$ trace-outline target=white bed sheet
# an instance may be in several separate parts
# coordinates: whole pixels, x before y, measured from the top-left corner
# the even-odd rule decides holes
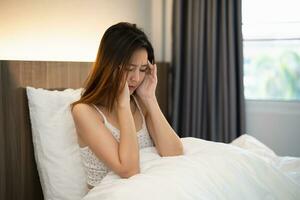
[[[253,137],[247,135],[243,135],[229,144],[219,143],[193,138],[182,138],[184,149],[184,155],[171,157],[160,157],[153,146],[140,150],[140,161],[141,173],[126,179],[121,178],[113,172],[109,172],[99,185],[93,188],[83,199],[86,200],[120,200],[132,200],[136,199],[141,200],[156,200],[154,199],[173,200],[228,199],[232,200],[237,199],[249,200],[258,199],[300,199],[300,158],[288,157],[279,157],[270,149]]]

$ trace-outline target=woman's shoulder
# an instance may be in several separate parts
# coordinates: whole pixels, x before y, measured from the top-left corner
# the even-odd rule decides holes
[[[74,106],[72,110],[72,114],[73,116],[96,117],[98,118],[100,116],[102,122],[104,122],[104,120],[102,116],[98,114],[97,110],[96,109],[98,108],[99,110],[101,109],[98,107],[96,108],[94,107],[97,107],[92,105],[84,103],[79,103],[75,105]]]
[[[84,112],[88,112],[92,110],[90,109],[92,109],[90,105],[85,103],[77,103],[77,104],[73,106],[71,110],[72,112],[72,114]]]

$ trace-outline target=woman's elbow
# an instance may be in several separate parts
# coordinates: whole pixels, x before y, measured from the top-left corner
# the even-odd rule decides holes
[[[184,154],[184,152],[182,144],[178,146],[177,147],[172,149],[173,150],[165,151],[164,152],[162,151],[159,153],[161,157],[175,156],[179,156]]]
[[[184,154],[184,150],[182,144],[178,147],[178,148],[176,152],[174,153],[178,156],[183,155]]]
[[[184,154],[183,148],[182,144],[178,146],[179,147],[175,149],[177,150],[174,150],[174,155],[172,156],[179,156]]]
[[[123,178],[130,178],[130,177],[140,173],[140,170],[138,166],[137,168],[131,169],[126,170],[120,173],[119,174],[120,177]]]

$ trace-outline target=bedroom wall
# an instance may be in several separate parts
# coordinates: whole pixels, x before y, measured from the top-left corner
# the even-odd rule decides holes
[[[300,106],[299,102],[269,101],[264,101],[246,100],[246,132],[251,135],[252,135],[261,141],[273,150],[274,150],[276,154],[283,156],[295,156],[300,157]]]
[[[64,1],[58,0],[47,1],[33,0],[0,0],[0,60],[37,60],[60,61],[94,61],[102,35],[107,28],[113,24],[122,21],[126,21],[135,23],[143,29],[149,37],[152,42],[156,52],[157,61],[166,61],[170,60],[170,49],[171,39],[165,36],[170,36],[172,0],[167,0],[163,1],[159,0],[89,0],[85,1],[79,0],[68,0]]]

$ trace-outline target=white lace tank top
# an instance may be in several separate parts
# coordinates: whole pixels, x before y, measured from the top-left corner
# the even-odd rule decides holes
[[[88,146],[80,148],[80,150],[81,158],[84,166],[87,180],[87,184],[94,186],[98,185],[105,176],[110,170],[91,150]],[[132,95],[135,101],[139,111],[142,116],[142,127],[137,133],[139,148],[143,148],[147,147],[154,146],[150,136],[147,129],[145,120],[142,112],[134,96]],[[100,110],[99,108],[94,105],[93,105],[95,108],[103,118],[104,120],[104,125],[110,130],[112,134],[119,143],[120,137],[120,131],[110,123],[108,121],[105,116]]]

